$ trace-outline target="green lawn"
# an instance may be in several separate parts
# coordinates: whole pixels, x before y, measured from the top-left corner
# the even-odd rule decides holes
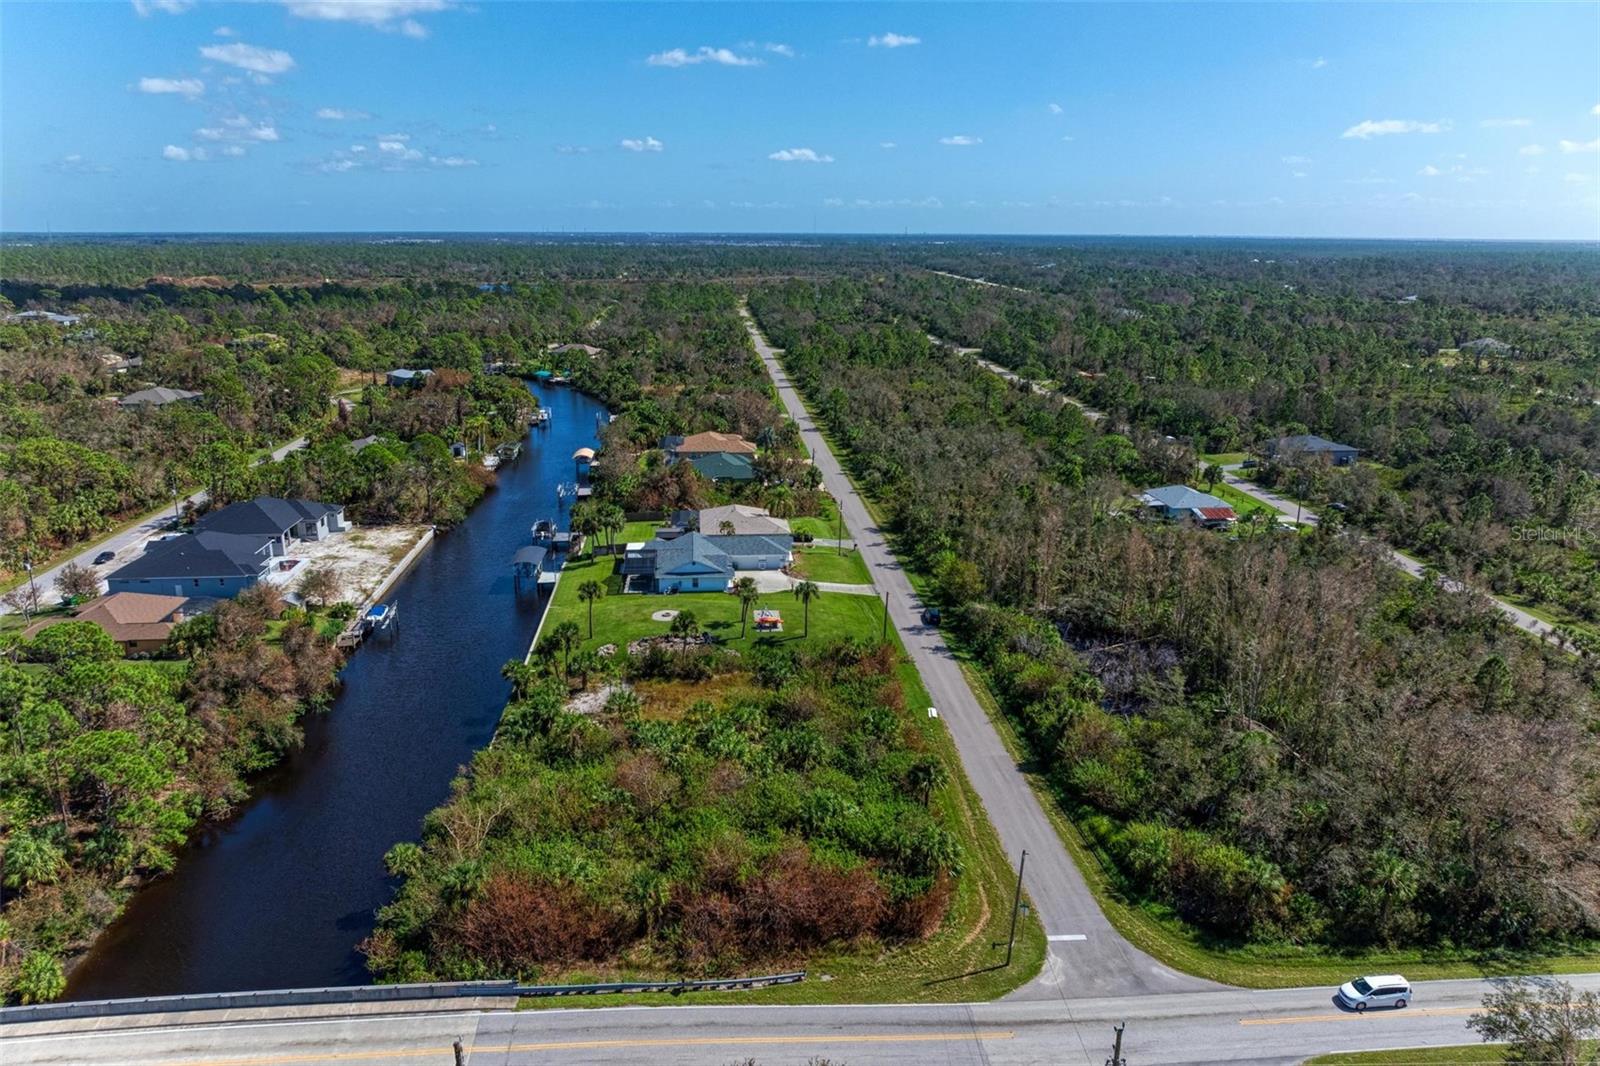
[[[1228,465],[1241,463],[1248,458],[1248,454],[1244,452],[1226,452],[1224,453],[1202,453],[1197,457],[1202,465]]]
[[[956,749],[942,721],[924,716],[931,701],[913,665],[906,659],[899,668],[911,725],[951,770],[951,780],[934,794],[934,805],[949,814],[948,823],[965,855],[948,916],[940,930],[927,940],[884,952],[862,951],[817,954],[804,962],[810,978],[800,984],[740,992],[693,994],[687,1002],[746,1004],[981,1001],[997,998],[1029,980],[1041,967],[1046,948],[1044,931],[1032,911],[1020,919],[1012,965],[1002,969],[1014,882],[1013,857],[1006,855],[961,767]],[[651,621],[650,613],[664,608],[691,609],[733,648],[744,649],[763,641],[801,640],[799,604],[787,593],[763,597],[762,605],[782,608],[788,629],[782,636],[739,639],[738,600],[723,593],[661,596],[611,594],[595,604],[596,634],[589,646],[666,632],[669,623]],[[849,636],[877,637],[881,632],[881,606],[871,597],[825,594],[812,604],[812,640]],[[569,618],[586,627],[585,605],[576,596],[582,582],[611,572],[613,559],[570,563],[562,576],[545,629]],[[524,1000],[524,1008],[599,1006],[667,1001],[660,994]]]
[[[852,535],[848,526],[841,526],[836,502],[824,493],[822,500],[822,513],[818,516],[810,516],[790,518],[791,530],[796,534],[808,533],[816,539],[851,539]]]
[[[1322,1055],[1306,1060],[1303,1066],[1459,1066],[1500,1063],[1505,1062],[1505,1050],[1503,1046],[1478,1044],[1441,1047],[1341,1053]]]
[[[1198,490],[1208,492],[1227,503],[1242,518],[1247,518],[1256,513],[1262,513],[1275,522],[1282,513],[1227,484],[1220,482],[1213,488],[1209,488],[1202,483],[1195,485]]]
[[[836,548],[802,548],[795,552],[795,569],[798,574],[814,581],[870,585],[870,575],[859,552],[853,549],[841,554]]]
[[[741,638],[739,599],[725,592],[680,593],[669,595],[622,594],[620,578],[614,576],[615,558],[604,555],[597,560],[587,557],[568,563],[563,570],[542,630],[546,636],[563,621],[574,620],[588,637],[588,606],[579,599],[579,589],[586,580],[601,580],[607,587],[607,594],[593,605],[595,637],[583,646],[596,647],[606,643],[623,644],[643,637],[667,634],[671,623],[651,619],[653,613],[664,609],[693,611],[704,629],[722,640],[726,646],[739,650],[803,639],[804,619],[802,604],[788,591],[763,595],[756,607],[780,610],[786,627],[778,634],[756,634],[752,624]],[[812,640],[824,641],[859,633],[877,634],[882,630],[882,605],[873,597],[825,592],[810,605],[810,635]]]
[[[1027,773],[1048,817],[1081,871],[1107,918],[1129,942],[1172,969],[1229,984],[1260,988],[1335,985],[1360,972],[1403,972],[1413,980],[1527,973],[1583,973],[1600,969],[1600,954],[1550,956],[1503,953],[1493,957],[1421,949],[1343,954],[1312,948],[1276,947],[1237,948],[1216,944],[1166,911],[1123,898],[1112,879],[1109,860],[1098,854],[1064,812],[1060,800],[1037,773]],[[984,678],[947,629],[945,636],[962,660],[971,688],[1019,765],[1032,765],[1012,726],[999,709]],[[920,595],[926,592],[927,576],[907,568],[906,574]],[[847,451],[824,429],[824,437],[848,470]],[[865,495],[862,500],[877,519],[875,501]]]

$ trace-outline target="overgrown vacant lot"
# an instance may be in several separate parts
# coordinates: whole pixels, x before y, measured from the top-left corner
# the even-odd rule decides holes
[[[778,998],[851,999],[987,997],[1020,983],[1037,968],[1044,944],[1036,924],[1025,921],[1014,966],[996,969],[1010,916],[1009,868],[962,777],[950,773],[954,756],[942,727],[919,713],[927,700],[896,646],[859,641],[812,642],[735,657],[723,651],[668,652],[629,671],[701,677],[700,682],[638,678],[639,695],[623,691],[592,716],[567,712],[568,685],[535,667],[513,669],[516,691],[493,746],[479,755],[450,802],[428,818],[423,845],[397,844],[389,861],[407,879],[368,947],[372,968],[384,979],[511,977],[542,981],[623,974],[739,974],[802,967],[833,978],[774,993]]]

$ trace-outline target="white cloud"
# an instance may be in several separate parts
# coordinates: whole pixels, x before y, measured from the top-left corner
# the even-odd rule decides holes
[[[419,160],[423,157],[423,153],[406,145],[403,139],[385,139],[377,142],[377,146],[380,152],[399,160],[408,162]]]
[[[186,148],[175,145],[169,144],[164,147],[162,154],[164,159],[176,162],[187,162],[193,160],[203,160],[207,157],[205,150],[201,148]]]
[[[1059,115],[1063,113],[1064,109],[1057,103],[1051,102],[1053,103],[1048,104],[1048,109],[1051,114]]]
[[[940,138],[939,144],[950,146],[970,146],[982,143],[982,138],[965,135],[952,135]]]
[[[830,155],[820,154],[813,149],[808,147],[777,150],[767,156],[772,161],[787,162],[820,163],[833,163],[835,158]]]
[[[1071,142],[1076,139],[1071,135],[1065,135],[1060,139],[1064,142]]]
[[[762,61],[758,58],[740,55],[727,48],[716,48],[701,45],[695,52],[690,52],[681,47],[650,55],[646,60],[647,65],[673,68],[710,63],[716,65],[743,67],[761,65]]]
[[[479,165],[477,160],[453,155],[444,157],[430,156],[429,161],[432,165],[451,168],[474,167]]]
[[[356,168],[359,164],[353,160],[346,158],[327,160],[319,164],[318,169],[327,173],[342,173]]]
[[[1416,120],[1387,119],[1383,120],[1365,120],[1345,130],[1341,137],[1347,139],[1368,139],[1375,136],[1415,133],[1435,134],[1444,132],[1451,127],[1448,122],[1425,122]]]
[[[1480,121],[1479,126],[1485,128],[1511,128],[1532,126],[1532,120],[1524,117],[1513,117],[1511,118],[1489,118]]]
[[[1596,116],[1600,116],[1600,104],[1595,104],[1590,110],[1590,114]]]
[[[191,99],[204,93],[204,81],[196,78],[176,78],[142,77],[138,84],[139,91],[148,94],[176,94]]]
[[[388,32],[397,32],[409,37],[420,39],[428,35],[428,29],[416,20],[415,16],[446,11],[456,6],[454,0],[282,0],[292,16],[309,19],[352,23]]]
[[[1319,56],[1310,63],[1311,69],[1322,69],[1328,66],[1329,61],[1325,58]]]
[[[893,141],[884,141],[879,143],[880,149],[891,150],[897,148],[897,143]]]
[[[44,164],[50,169],[69,174],[108,174],[113,172],[111,167],[97,163],[87,158],[80,153],[72,153],[66,155],[55,162]]]
[[[1539,144],[1531,144],[1522,146],[1518,151],[1519,155],[1528,156],[1536,156],[1544,154],[1545,148]]]
[[[328,107],[322,107],[315,112],[315,116],[320,119],[335,121],[358,120],[364,120],[373,117],[368,113],[362,110]]]
[[[555,147],[555,151],[560,154],[567,154],[571,155],[580,154],[589,154],[592,150],[591,146],[581,145],[562,144]]]
[[[627,138],[620,141],[620,148],[634,152],[661,152],[664,148],[663,142],[651,136],[647,136],[643,139]]]
[[[1289,155],[1281,157],[1282,163],[1289,166],[1302,166],[1309,165],[1312,161],[1310,158],[1302,155]]]
[[[920,37],[889,32],[879,35],[871,36],[867,42],[870,47],[896,48],[919,45],[921,41]]]
[[[281,139],[275,127],[269,124],[261,124],[252,128],[246,135],[249,139],[264,142],[275,142]]]
[[[763,46],[765,51],[782,56],[786,58],[794,58],[796,54],[795,50],[792,46],[782,43],[772,43],[768,42]]]
[[[1566,154],[1600,152],[1600,139],[1584,142],[1580,142],[1562,139],[1559,143],[1560,151]]]
[[[1293,171],[1291,176],[1296,179],[1303,179],[1308,177],[1308,173],[1304,171]]]
[[[231,157],[240,157],[246,155],[246,150],[243,145],[225,145],[221,150],[222,154]]]
[[[132,5],[136,13],[141,17],[147,17],[156,13],[162,13],[175,15],[183,13],[192,7],[196,0],[132,0]]]
[[[271,49],[240,43],[203,46],[198,50],[204,58],[231,65],[256,74],[271,75],[284,73],[296,66],[293,57],[286,51]]]
[[[230,27],[225,25],[216,27],[213,31],[214,36],[222,38],[231,38],[237,36],[237,32]]]
[[[822,206],[833,208],[873,209],[898,208],[943,208],[943,202],[938,197],[930,196],[917,200],[909,198],[887,199],[878,199],[858,198],[848,201],[839,197],[827,197],[822,202]]]
[[[1443,173],[1440,169],[1430,164],[1425,166],[1418,171],[1419,176],[1432,177],[1438,176]]]

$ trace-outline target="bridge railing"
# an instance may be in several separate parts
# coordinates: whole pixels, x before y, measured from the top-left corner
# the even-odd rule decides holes
[[[799,972],[727,979],[681,980],[555,985],[520,985],[513,981],[444,982],[259,991],[64,1002],[0,1008],[0,1025],[77,1019],[273,1007],[383,1003],[432,1000],[564,996],[628,993],[681,993],[705,991],[751,989],[803,981],[807,973]]]

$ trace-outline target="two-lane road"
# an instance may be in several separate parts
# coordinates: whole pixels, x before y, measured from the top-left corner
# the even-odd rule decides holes
[[[1465,1023],[1477,1009],[1488,984],[1474,981],[1421,982],[1411,1007],[1357,1015],[1334,1006],[1330,989],[1232,990],[1132,997],[921,1005],[654,1007],[312,1018],[155,1028],[12,1036],[4,1042],[6,1066],[284,1066],[291,1063],[418,1063],[451,1066],[453,1041],[461,1040],[469,1066],[609,1064],[647,1062],[655,1066],[704,1066],[753,1060],[761,1066],[796,1066],[824,1058],[836,1063],[967,1066],[1101,1066],[1109,1056],[1113,1024],[1126,1022],[1123,1056],[1140,1066],[1187,1063],[1288,1066],[1316,1053],[1477,1042]],[[1600,988],[1600,976],[1572,978],[1582,988]]]
[[[146,541],[162,532],[174,518],[180,504],[175,503],[147,514],[132,525],[115,534],[88,545],[72,557],[54,566],[36,573],[33,578],[42,607],[56,603],[55,582],[66,566],[73,565],[95,570],[94,559],[105,551],[112,551],[117,557],[105,565],[106,573],[127,562],[136,555]],[[272,451],[269,456],[256,463],[281,461],[285,456],[306,446],[309,438],[302,436]],[[181,504],[196,508],[203,506],[208,494],[203,490],[182,498]],[[0,614],[10,613],[12,608],[0,602]]]
[[[920,622],[921,602],[879,528],[817,427],[772,348],[746,309],[747,328],[786,409],[797,425],[830,494],[837,500],[880,595],[887,592],[890,617],[958,748],[964,769],[1010,857],[1028,851],[1025,887],[1051,940],[1045,971],[1016,996],[1071,999],[1215,989],[1215,984],[1172,971],[1127,943],[1108,922],[1013,757],[1009,754],[937,627]]]

